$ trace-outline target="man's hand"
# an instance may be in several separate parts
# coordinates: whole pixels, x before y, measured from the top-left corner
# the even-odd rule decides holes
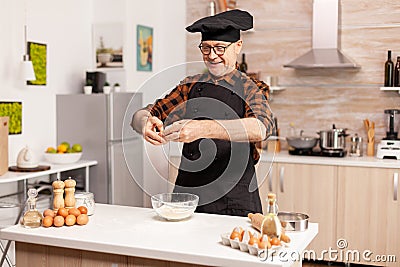
[[[144,123],[144,127],[142,131],[145,140],[154,145],[161,145],[167,142],[165,138],[163,136],[164,128],[163,124],[161,120],[154,116],[149,116],[151,117],[146,117],[146,122]]]
[[[201,128],[201,123],[205,121],[193,120],[182,120],[175,122],[166,128],[163,134],[164,138],[168,141],[172,141],[188,143],[196,140],[200,138],[204,134],[207,129]]]

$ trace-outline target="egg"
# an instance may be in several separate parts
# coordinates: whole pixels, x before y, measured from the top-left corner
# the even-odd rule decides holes
[[[89,219],[87,214],[82,214],[78,216],[77,219],[77,224],[81,225],[85,225],[87,224]]]
[[[59,215],[65,218],[66,217],[70,214],[68,214],[68,209],[64,208],[59,208],[57,214],[58,215]]]
[[[271,241],[271,245],[277,246],[281,245],[280,239],[276,237],[273,237]]]
[[[60,215],[58,215],[54,217],[54,226],[59,227],[63,226],[64,224],[64,217]]]
[[[53,224],[53,217],[48,215],[49,216],[45,216],[42,221],[42,226],[47,228],[48,227],[52,226]]]
[[[248,243],[248,245],[256,245],[254,244],[258,245],[259,239],[256,234],[254,235],[252,235],[249,240]]]
[[[51,216],[53,218],[55,217],[55,213],[54,211],[50,209],[46,209],[43,213],[43,215],[44,217],[49,216]]]
[[[261,249],[269,249],[271,248],[271,244],[267,235],[263,235],[260,239],[258,243],[258,248]]]
[[[75,215],[73,216],[78,217],[81,213],[78,208],[72,208],[68,210],[68,214],[71,215]]]
[[[238,239],[240,241],[242,240],[243,234],[242,236],[243,230],[241,227],[235,227],[231,233],[230,238],[231,239]]]
[[[78,210],[82,213],[80,214],[87,214],[88,213],[88,209],[84,206],[80,206],[79,208],[78,206]]]
[[[75,224],[77,219],[74,215],[71,214],[69,215],[65,218],[65,223],[67,226],[71,226]]]

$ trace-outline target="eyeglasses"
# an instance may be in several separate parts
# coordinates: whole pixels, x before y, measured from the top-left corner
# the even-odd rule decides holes
[[[200,50],[203,55],[209,55],[211,52],[212,49],[216,55],[220,56],[224,55],[224,54],[226,50],[232,43],[231,43],[226,46],[209,46],[207,45],[203,46],[203,44],[201,44],[198,46]]]

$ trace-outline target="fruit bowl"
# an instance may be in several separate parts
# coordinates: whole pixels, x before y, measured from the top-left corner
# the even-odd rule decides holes
[[[76,162],[81,158],[82,154],[83,153],[44,153],[45,160],[48,162],[55,164],[68,164]]]
[[[153,195],[151,198],[152,206],[158,215],[163,218],[170,221],[177,221],[185,219],[191,216],[194,212],[198,204],[199,198],[198,196],[193,194],[187,193],[160,193],[162,194]]]

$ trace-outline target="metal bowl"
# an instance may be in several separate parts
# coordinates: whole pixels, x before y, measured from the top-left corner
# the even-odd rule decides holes
[[[278,218],[280,219],[282,226],[286,231],[304,231],[308,229],[308,221],[309,217],[307,214],[292,212],[279,212],[278,214]]]

